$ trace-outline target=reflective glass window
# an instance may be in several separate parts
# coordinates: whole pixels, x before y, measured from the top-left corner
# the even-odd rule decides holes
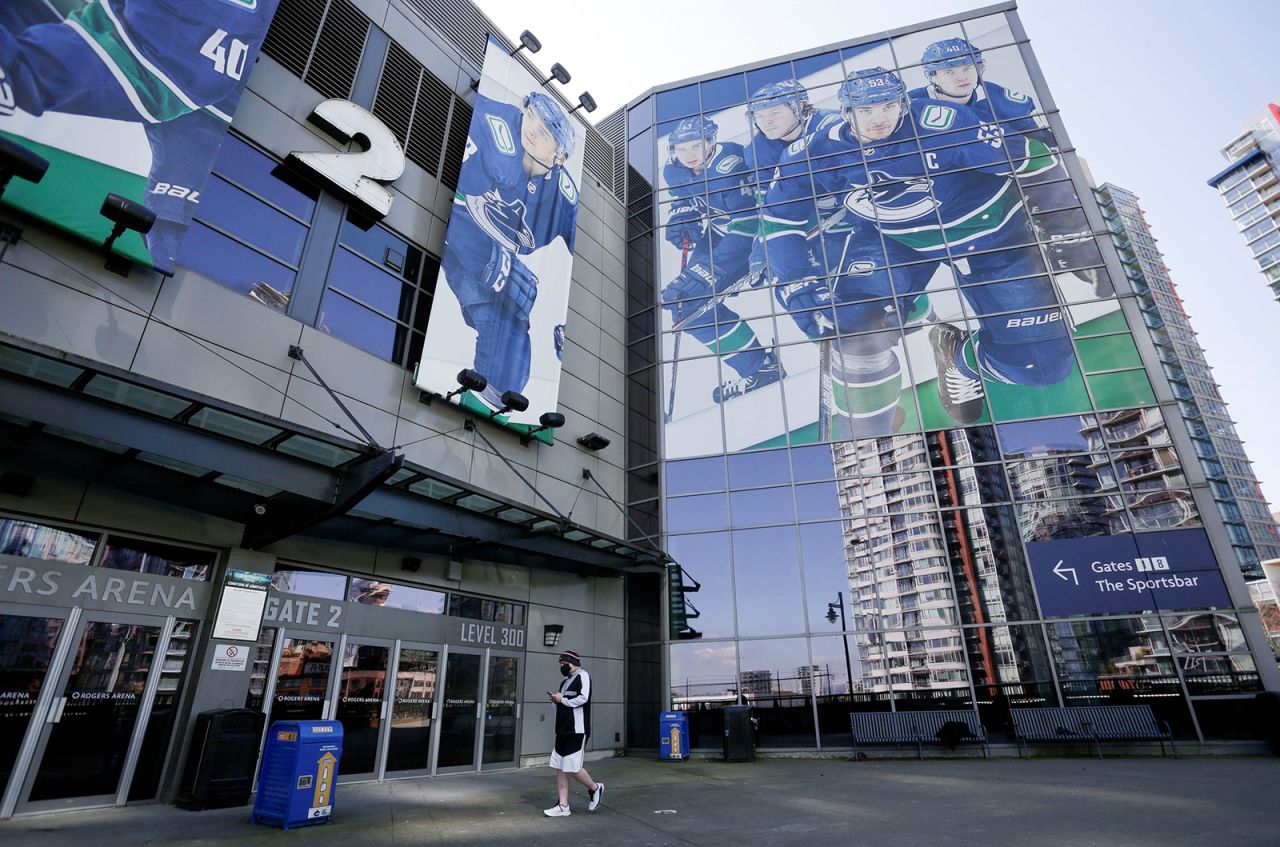
[[[1091,444],[1089,435],[1096,427],[1096,418],[1092,415],[1072,416],[1003,424],[996,427],[1004,458],[1009,459],[1030,458],[1088,452]]]
[[[829,679],[824,670],[810,663],[805,638],[743,641],[739,644],[740,666],[739,680],[744,701],[753,707],[752,715],[756,722],[756,743],[761,747],[813,748],[816,744],[813,713],[810,697]]]
[[[666,512],[665,527],[668,532],[681,532],[724,529],[728,527],[727,499],[724,494],[708,494],[673,498],[668,498],[665,503]]]
[[[271,588],[279,593],[295,594],[334,600],[347,600],[346,583],[347,579],[344,575],[303,570],[277,569],[272,578]]]
[[[744,103],[747,98],[745,78],[742,74],[735,74],[700,83],[701,97],[701,107],[703,112],[711,113],[733,106]]]
[[[723,742],[723,707],[739,703],[739,691],[737,653],[734,642],[695,643],[685,642],[670,644],[670,697],[673,710],[688,712],[691,748],[712,747],[719,749]]]
[[[198,550],[152,541],[109,535],[99,564],[103,567],[134,572],[197,580],[208,580],[216,557],[215,552]]]
[[[286,309],[296,274],[295,270],[258,252],[250,247],[194,220],[188,229],[177,259],[179,265],[190,268],[240,293],[245,294],[272,308],[282,311]]]
[[[760,486],[784,484],[790,481],[790,470],[788,452],[784,450],[774,450],[735,454],[727,457],[730,487],[735,489]]]
[[[684,570],[688,578],[699,585],[698,591],[685,593],[686,610],[691,606],[697,617],[689,618],[688,625],[708,638],[732,636],[734,631],[730,540],[728,534],[722,532],[674,536],[668,540],[667,551]]]
[[[707,491],[716,491],[725,489],[724,457],[719,456],[714,457],[668,462],[665,467],[666,477],[666,488],[668,495],[674,495]]]
[[[0,518],[0,555],[17,556],[66,562],[72,564],[88,564],[92,559],[99,537],[19,520]]]
[[[790,449],[790,455],[792,463],[793,475],[796,482],[814,481],[830,479],[835,476],[835,469],[832,450],[832,446],[824,444],[808,447],[798,447]]]
[[[361,604],[382,606],[434,614],[444,614],[446,593],[422,588],[402,585],[366,578],[355,577],[351,579],[347,600]]]
[[[654,96],[656,118],[659,122],[693,114],[698,112],[700,108],[699,102],[698,87],[695,83],[676,89],[659,92]]]
[[[739,636],[802,633],[804,629],[796,528],[791,526],[765,529],[739,530],[733,532],[733,548],[738,630]]]
[[[731,523],[736,527],[747,526],[761,526],[794,522],[796,517],[791,486],[730,492]]]

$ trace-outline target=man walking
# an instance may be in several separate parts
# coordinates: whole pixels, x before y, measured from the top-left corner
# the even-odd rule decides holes
[[[569,816],[568,793],[570,775],[581,783],[590,791],[589,812],[597,809],[603,796],[604,784],[593,780],[583,766],[585,746],[590,733],[590,704],[591,686],[589,674],[582,669],[579,655],[570,649],[559,654],[560,671],[564,679],[557,693],[548,692],[551,700],[556,704],[555,741],[549,764],[557,773],[558,804],[543,811],[545,815],[551,817]]]

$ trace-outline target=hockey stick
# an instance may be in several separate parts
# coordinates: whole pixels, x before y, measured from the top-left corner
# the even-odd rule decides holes
[[[692,313],[673,325],[672,330],[678,332],[717,307],[731,297],[749,288],[757,287],[760,283],[761,271],[747,273],[720,291],[712,295]],[[829,230],[844,218],[844,209],[840,208],[828,218],[805,234],[805,240],[810,241]]]
[[[668,396],[667,405],[664,415],[664,423],[668,423],[672,420],[675,398],[676,381],[678,370],[680,343],[683,332],[679,331],[682,327],[677,326],[674,341],[670,383],[668,387]],[[689,253],[689,242],[686,236],[682,241],[681,269],[682,273],[687,264]],[[682,324],[687,322],[682,320]]]
[[[831,437],[831,421],[834,389],[831,372],[832,354],[832,340],[824,338],[819,343],[819,358],[818,433],[820,442],[828,442]]]

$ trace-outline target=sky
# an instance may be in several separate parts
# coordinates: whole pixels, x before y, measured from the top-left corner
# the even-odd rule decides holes
[[[1017,9],[1072,142],[1099,183],[1111,182],[1137,194],[1255,468],[1273,510],[1280,509],[1280,438],[1270,435],[1280,416],[1277,369],[1280,311],[1217,192],[1205,182],[1227,164],[1218,150],[1240,131],[1244,121],[1271,102],[1280,102],[1280,54],[1275,49],[1275,33],[1280,31],[1280,4],[1270,0],[1219,0],[1213,4],[1183,0],[1024,0]],[[980,1],[920,0],[872,3],[861,0],[816,0],[806,3],[648,0],[634,5],[601,0],[588,4],[526,0],[477,0],[478,5],[508,37],[532,29],[544,47],[532,60],[542,69],[561,62],[574,77],[563,89],[572,102],[585,89],[598,101],[597,121],[657,85],[848,40],[981,7]]]

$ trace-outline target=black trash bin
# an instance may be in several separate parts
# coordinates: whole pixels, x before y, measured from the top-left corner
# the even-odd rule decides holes
[[[264,718],[263,713],[250,709],[234,708],[201,712],[196,719],[191,744],[176,800],[177,806],[192,810],[223,808],[246,805],[249,801],[257,762]]]
[[[1263,691],[1256,694],[1257,715],[1260,736],[1269,742],[1273,754],[1280,756],[1280,692],[1274,691]]]
[[[735,705],[724,708],[724,733],[723,752],[724,760],[728,762],[746,762],[755,760],[755,720],[752,715],[752,708],[747,705]]]

